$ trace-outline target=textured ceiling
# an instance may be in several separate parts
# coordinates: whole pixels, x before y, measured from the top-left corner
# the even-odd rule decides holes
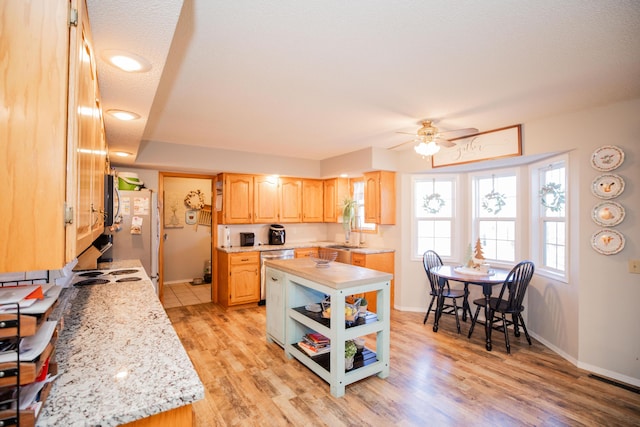
[[[126,49],[148,58],[154,64],[150,73],[126,75],[100,60],[98,70],[104,108],[128,109],[140,113],[144,119],[123,123],[106,118],[107,138],[111,149],[135,152],[141,140],[220,148],[320,160],[368,147],[390,148],[411,138],[397,131],[414,132],[422,119],[431,118],[443,129],[474,127],[483,131],[640,96],[640,3],[636,0],[494,1],[355,0],[301,1],[211,1],[207,0],[159,1],[87,0],[98,57],[104,49]]]

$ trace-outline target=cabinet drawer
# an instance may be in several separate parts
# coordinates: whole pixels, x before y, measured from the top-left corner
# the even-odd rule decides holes
[[[258,252],[249,252],[247,253],[231,254],[229,259],[230,265],[256,264],[260,263],[259,262],[259,256]]]
[[[357,253],[352,253],[352,265],[354,265],[364,267],[366,266],[366,256],[365,254]]]
[[[312,248],[307,248],[295,249],[295,258],[314,257],[318,257],[319,250],[316,246]]]

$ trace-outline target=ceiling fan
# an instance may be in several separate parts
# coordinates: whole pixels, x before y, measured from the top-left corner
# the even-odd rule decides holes
[[[446,148],[455,146],[451,139],[459,138],[477,133],[479,129],[471,128],[467,128],[448,131],[440,131],[433,124],[432,120],[425,120],[421,122],[422,126],[415,133],[399,132],[396,133],[406,134],[416,136],[413,140],[407,141],[389,148],[389,150],[398,149],[409,144],[415,144],[414,149],[417,153],[423,156],[433,155],[439,151],[442,146]]]

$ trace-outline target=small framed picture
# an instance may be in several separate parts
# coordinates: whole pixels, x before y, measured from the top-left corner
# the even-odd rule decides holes
[[[185,223],[189,225],[194,225],[197,221],[197,211],[195,210],[187,210],[185,214]]]

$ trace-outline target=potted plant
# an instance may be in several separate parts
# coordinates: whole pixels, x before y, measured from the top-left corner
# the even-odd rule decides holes
[[[348,243],[350,239],[350,235],[352,227],[356,212],[356,200],[349,198],[345,198],[343,205],[342,218],[343,226],[345,233],[345,241]]]
[[[351,340],[347,340],[349,341],[345,341],[345,370],[349,370],[353,368],[353,363],[355,354],[357,353],[357,349],[356,344]]]
[[[359,303],[359,312],[361,313],[365,313],[367,312],[368,304],[367,300],[363,297],[364,298],[360,298]]]

